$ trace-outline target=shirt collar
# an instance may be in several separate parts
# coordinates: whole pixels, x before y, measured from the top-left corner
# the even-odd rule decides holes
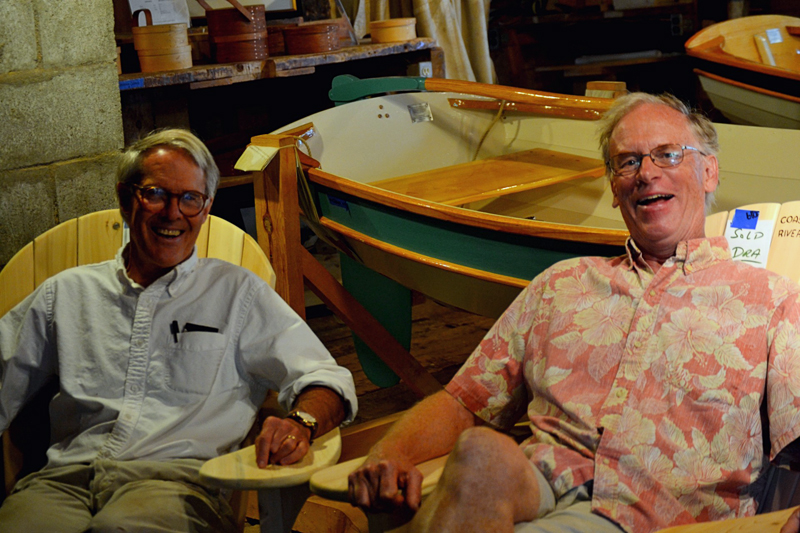
[[[717,263],[732,259],[727,239],[723,236],[692,239],[680,242],[677,247],[674,256],[667,260],[664,265],[676,263],[683,270],[684,275],[707,268]],[[630,236],[626,243],[626,253],[632,269],[644,269],[652,274],[652,270],[643,258],[641,251]]]
[[[185,260],[153,283],[151,287],[155,285],[165,286],[170,296],[174,296],[180,288],[187,277],[194,269],[197,264],[198,258],[196,245],[194,246],[191,255]],[[115,257],[115,262],[117,277],[124,286],[138,292],[145,290],[145,288],[130,278],[127,273],[125,265],[127,260],[130,244],[124,244],[118,251]]]

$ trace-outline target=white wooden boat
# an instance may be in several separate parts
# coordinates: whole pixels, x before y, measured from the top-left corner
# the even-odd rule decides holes
[[[700,63],[695,71],[704,89],[714,105],[723,115],[734,123],[783,128],[800,129],[800,18],[778,15],[760,15],[728,20],[703,29],[687,41],[685,47],[688,54],[699,59]]]
[[[393,300],[406,299],[408,303],[400,315],[410,313],[410,297],[388,297],[388,289],[367,279],[371,270],[446,304],[489,316],[498,316],[531,278],[558,260],[579,255],[621,253],[627,232],[618,211],[612,208],[612,194],[599,158],[595,121],[509,110],[498,119],[498,102],[484,96],[487,86],[459,81],[462,92],[409,92],[356,101],[306,117],[271,134],[254,138],[253,144],[271,144],[287,133],[304,137],[300,147],[321,163],[319,169],[309,170],[308,176],[322,225],[355,252],[354,272],[344,271],[344,285],[383,322]],[[717,208],[726,211],[745,204],[800,199],[800,131],[783,130],[719,124],[722,151],[719,157],[722,176]],[[467,185],[472,169],[491,175],[482,164],[505,164],[512,154],[531,154],[531,150],[548,150],[581,163],[595,161],[590,172],[581,165],[570,179],[545,180],[531,188],[511,186],[475,194]],[[456,166],[465,183],[452,200],[432,201],[423,190],[398,192],[397,183],[417,184],[428,176],[432,185],[441,169]],[[387,328],[401,337],[411,335],[407,325]],[[506,172],[528,176],[528,170],[513,169]],[[546,112],[564,112],[552,105]],[[536,163],[519,163],[536,170]],[[589,99],[587,104],[609,104]],[[555,106],[558,95],[548,96]],[[470,163],[477,150],[479,161]]]

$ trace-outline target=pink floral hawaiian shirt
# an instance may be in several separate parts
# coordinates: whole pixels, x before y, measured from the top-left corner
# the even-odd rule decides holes
[[[755,495],[747,491],[765,467],[764,452],[772,459],[800,434],[800,286],[768,271],[732,261],[725,237],[681,242],[674,256],[655,275],[629,240],[627,256],[615,258],[586,257],[561,262],[538,276],[503,314],[446,389],[477,415],[495,426],[508,428],[528,410],[533,436],[522,444],[523,450],[551,483],[557,496],[593,479],[592,509],[632,532],[648,532],[672,525],[753,515],[756,510]],[[762,397],[766,392],[770,450],[762,450]]]

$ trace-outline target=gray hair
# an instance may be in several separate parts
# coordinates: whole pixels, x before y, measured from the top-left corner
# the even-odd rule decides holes
[[[124,150],[118,166],[117,175],[117,182],[129,185],[138,185],[143,177],[143,160],[151,151],[157,148],[164,148],[183,152],[189,156],[203,172],[205,179],[205,194],[212,198],[215,196],[220,177],[220,172],[209,150],[200,139],[190,132],[183,129],[174,128],[154,131],[131,145]]]
[[[604,114],[599,127],[599,143],[603,159],[606,165],[608,178],[612,176],[610,165],[610,141],[614,131],[622,119],[638,107],[646,104],[666,106],[679,112],[685,117],[692,132],[700,144],[697,148],[706,154],[716,156],[719,151],[719,144],[717,132],[712,122],[704,115],[691,109],[682,101],[673,95],[667,93],[659,95],[654,95],[641,92],[633,92],[618,98],[609,110]],[[714,193],[706,193],[705,199],[706,213],[713,205],[715,200]]]

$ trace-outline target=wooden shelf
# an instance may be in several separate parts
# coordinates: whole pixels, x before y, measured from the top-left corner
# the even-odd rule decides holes
[[[277,78],[313,74],[317,66],[333,64],[364,59],[389,56],[430,49],[434,77],[444,77],[443,54],[433,38],[418,38],[407,42],[376,44],[363,44],[326,53],[269,57],[263,61],[242,62],[225,64],[200,65],[181,70],[151,73],[136,73],[119,75],[119,86],[121,91],[187,84],[193,89],[221,86],[261,79]]]

